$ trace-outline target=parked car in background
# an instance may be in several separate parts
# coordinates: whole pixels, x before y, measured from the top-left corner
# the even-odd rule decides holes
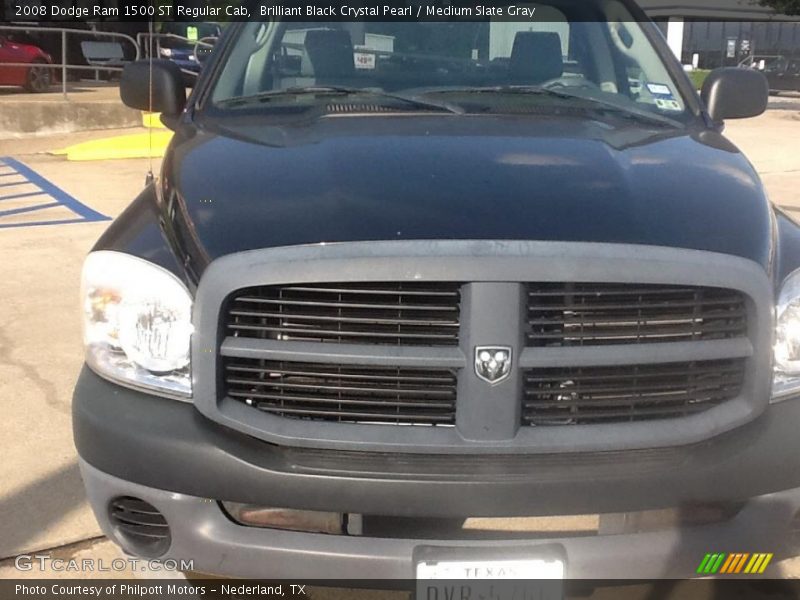
[[[162,25],[161,34],[170,34],[176,37],[163,37],[159,39],[159,57],[176,63],[184,73],[184,82],[189,86],[193,86],[202,68],[204,60],[208,55],[210,47],[203,45],[198,46],[198,42],[210,43],[221,35],[221,28],[217,23],[179,22],[167,22]]]
[[[770,92],[776,94],[782,91],[796,91],[800,92],[800,57],[795,57],[791,58],[781,55],[756,55],[750,57],[743,62],[740,66],[757,69],[763,72],[769,82]]]
[[[50,87],[53,80],[52,57],[37,46],[12,41],[5,37],[0,36],[0,85],[19,86],[30,92],[38,93],[47,91]],[[26,63],[30,66],[12,66],[13,63]]]
[[[69,28],[76,30],[85,30],[85,33],[70,33],[66,41],[66,52],[62,53],[62,47],[61,34],[53,29],[64,23],[56,21],[51,22],[44,21],[36,23],[10,23],[13,25],[20,26],[24,25],[29,28],[23,31],[17,30],[8,33],[5,37],[12,42],[23,45],[36,46],[51,58],[51,62],[55,65],[65,62],[70,65],[81,66],[88,66],[87,62],[81,48],[82,42],[95,40],[89,24],[77,21],[70,23]],[[81,70],[70,70],[67,75],[70,81],[80,79]],[[51,69],[52,79],[60,78],[60,69]],[[94,29],[98,28],[97,24],[93,24]]]

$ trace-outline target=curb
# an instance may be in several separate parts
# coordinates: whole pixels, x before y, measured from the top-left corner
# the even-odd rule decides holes
[[[140,112],[129,108],[118,102],[80,102],[64,101],[42,102],[18,101],[7,101],[0,104],[0,137],[11,138],[34,134],[42,135],[101,129],[115,129],[141,126],[142,117]]]

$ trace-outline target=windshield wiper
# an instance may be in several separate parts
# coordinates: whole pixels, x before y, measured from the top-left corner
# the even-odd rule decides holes
[[[580,97],[557,90],[539,86],[527,85],[499,85],[495,86],[452,87],[429,90],[424,91],[421,95],[432,94],[507,94],[535,95],[565,98],[576,98]]]
[[[411,97],[372,89],[341,86],[306,86],[304,87],[291,87],[283,89],[267,91],[252,95],[235,97],[224,100],[218,104],[228,107],[234,107],[269,102],[273,100],[294,96],[310,95],[315,96],[342,96],[359,95],[396,100],[417,108],[457,114],[464,114],[464,110],[459,107],[449,103]]]
[[[595,105],[598,109],[615,113],[621,117],[641,122],[651,123],[651,124],[676,128],[681,128],[684,126],[680,122],[665,116],[658,115],[643,109],[626,105],[622,105],[611,101],[584,95],[564,93],[565,97],[573,98],[583,100]]]
[[[539,86],[523,85],[502,85],[496,86],[452,88],[444,88],[425,92],[425,94],[506,94],[542,96],[571,100],[581,100],[590,104],[592,109],[613,112],[621,117],[661,126],[679,128],[683,125],[678,121],[652,113],[648,111],[628,106],[624,106],[614,102],[582,94],[571,93],[563,89],[553,89]]]

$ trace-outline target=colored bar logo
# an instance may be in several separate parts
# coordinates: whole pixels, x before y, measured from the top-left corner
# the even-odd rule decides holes
[[[697,574],[763,574],[773,557],[773,553],[707,553],[696,570]]]

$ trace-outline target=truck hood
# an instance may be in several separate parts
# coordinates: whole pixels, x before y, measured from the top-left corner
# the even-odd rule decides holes
[[[275,126],[244,118],[212,127],[184,127],[176,135],[163,171],[168,229],[179,256],[188,257],[199,274],[210,261],[224,254],[251,249],[303,244],[378,240],[457,239],[548,240],[640,244],[712,251],[745,257],[767,267],[771,250],[771,212],[756,172],[739,151],[719,133],[655,127],[650,129],[628,121],[613,123],[563,117],[542,118],[394,115],[325,117],[299,126]]]

